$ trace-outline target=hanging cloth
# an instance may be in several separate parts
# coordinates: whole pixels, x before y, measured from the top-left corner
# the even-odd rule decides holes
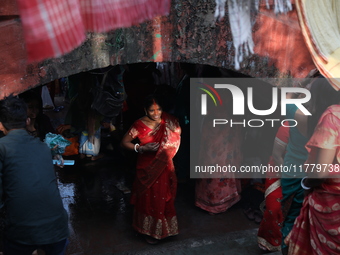
[[[248,56],[250,53],[253,54],[253,50],[254,44],[252,38],[252,27],[254,22],[251,19],[252,14],[258,11],[259,4],[260,0],[228,0],[228,9],[229,21],[232,34],[234,48],[235,50],[235,69],[240,69],[240,64],[244,57]],[[292,10],[292,6],[290,0],[274,0],[274,11],[276,14],[281,13],[286,13],[291,10]],[[215,18],[220,20],[224,17],[225,13],[225,4],[226,0],[216,0]],[[266,0],[266,5],[269,10],[269,5],[268,0]]]
[[[18,6],[23,27],[23,30],[29,62],[34,61],[39,61],[53,57],[59,57],[71,51],[80,45],[86,38],[86,31],[103,32],[123,27],[129,27],[153,18],[160,15],[165,15],[169,13],[170,9],[170,0],[17,0]]]

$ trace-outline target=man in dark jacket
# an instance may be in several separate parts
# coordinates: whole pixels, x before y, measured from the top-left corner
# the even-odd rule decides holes
[[[4,254],[9,255],[30,255],[34,250],[39,249],[44,250],[46,255],[61,255],[65,254],[67,244],[68,230],[68,216],[63,206],[57,184],[50,150],[46,144],[28,134],[25,128],[28,120],[26,104],[22,100],[12,96],[0,101],[0,130],[6,135],[0,139],[0,191],[1,205],[5,211]]]

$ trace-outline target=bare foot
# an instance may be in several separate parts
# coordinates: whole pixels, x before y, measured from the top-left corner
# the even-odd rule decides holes
[[[258,244],[258,245],[260,249],[265,251],[269,251],[266,247],[261,244]]]
[[[152,244],[157,244],[159,240],[156,239],[150,236],[146,235],[144,237],[147,243]]]
[[[97,160],[104,157],[104,155],[103,154],[99,154],[96,156],[92,156],[91,159],[93,161]]]

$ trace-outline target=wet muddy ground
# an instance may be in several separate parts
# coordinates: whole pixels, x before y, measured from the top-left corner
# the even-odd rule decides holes
[[[256,237],[258,225],[252,221],[249,221],[243,213],[241,207],[237,204],[224,213],[212,215],[194,206],[194,190],[195,180],[192,179],[185,183],[179,183],[175,205],[177,212],[180,232],[178,236],[168,238],[155,245],[148,244],[132,229],[132,213],[133,209],[129,202],[130,194],[125,192],[121,184],[131,188],[134,175],[134,154],[121,151],[118,145],[119,141],[117,136],[108,135],[104,140],[104,148],[111,143],[110,149],[104,149],[104,157],[93,162],[89,158],[81,159],[75,156],[75,166],[66,166],[62,169],[56,168],[59,188],[65,208],[69,215],[70,243],[67,249],[67,254],[72,255],[138,254],[264,254],[257,246]],[[55,126],[62,123],[64,110],[57,112],[51,111],[47,112]],[[63,99],[59,104],[63,103]]]
[[[64,205],[69,214],[71,235],[67,254],[103,255],[108,254],[139,254],[143,252],[160,249],[172,247],[178,252],[188,245],[189,250],[195,247],[195,242],[198,247],[212,244],[214,239],[220,239],[224,236],[226,242],[230,233],[234,232],[242,237],[241,231],[246,231],[243,238],[248,238],[253,234],[252,243],[246,243],[254,250],[243,254],[261,254],[256,245],[256,230],[258,226],[254,222],[248,221],[239,206],[234,206],[226,212],[218,215],[210,215],[206,212],[194,206],[194,181],[184,184],[179,184],[176,202],[180,234],[175,237],[171,237],[154,246],[146,243],[132,228],[132,207],[129,203],[130,195],[124,193],[115,186],[119,181],[118,175],[122,171],[130,171],[117,162],[121,159],[104,158],[96,162],[77,162],[75,167],[69,166],[57,171],[59,180],[59,186]]]

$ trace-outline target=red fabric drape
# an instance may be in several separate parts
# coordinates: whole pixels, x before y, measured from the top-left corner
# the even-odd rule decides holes
[[[103,32],[122,27],[127,27],[161,15],[165,15],[169,13],[170,9],[170,0],[17,0],[18,5],[23,27],[24,35],[28,57],[28,61],[38,61],[53,57],[59,57],[64,54],[69,52],[80,45],[86,38],[86,31]]]

